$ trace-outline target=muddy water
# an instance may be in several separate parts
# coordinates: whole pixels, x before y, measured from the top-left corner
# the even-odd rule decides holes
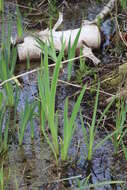
[[[41,138],[40,131],[39,120],[35,118],[34,123],[34,129],[35,133],[34,140],[31,140],[30,135],[30,125],[28,125],[25,135],[24,140],[23,146],[19,149],[18,142],[15,141],[10,144],[8,152],[6,156],[3,160],[7,184],[7,190],[15,190],[17,185],[19,190],[66,190],[70,189],[71,190],[77,188],[77,181],[72,179],[58,181],[61,179],[69,178],[80,175],[79,179],[83,180],[90,175],[89,183],[96,183],[104,181],[117,180],[127,180],[127,165],[124,160],[116,158],[113,154],[113,148],[112,143],[108,141],[96,151],[94,153],[92,162],[88,163],[85,158],[85,154],[87,153],[86,148],[84,144],[82,131],[80,122],[77,118],[77,128],[73,139],[71,145],[69,152],[70,162],[66,163],[60,167],[56,168],[51,152],[42,136]],[[75,28],[80,26],[82,16],[91,20],[93,19],[96,14],[100,11],[101,7],[99,4],[97,6],[95,3],[91,4],[87,2],[81,1],[80,2],[73,4],[70,3],[64,14],[64,22],[63,26],[65,29],[70,28]],[[21,107],[24,107],[25,101],[27,98],[31,104],[35,99],[38,94],[37,83],[37,77],[36,73],[23,77],[20,79],[22,86],[20,94],[20,99],[18,107],[18,110],[20,113]],[[63,107],[66,96],[70,96],[78,90],[64,85],[59,85],[57,96],[56,106],[60,113],[64,112],[63,111]],[[118,185],[108,185],[104,187],[99,187],[95,190],[121,190],[125,188]],[[102,29],[107,37],[106,46],[109,42],[108,37],[111,30],[110,25],[110,21],[103,24]],[[105,135],[104,131],[99,130],[97,133],[95,141],[95,144],[101,140]],[[17,74],[21,73],[26,71],[26,67],[23,63],[22,65],[17,65]],[[71,100],[69,104],[71,110],[74,104],[74,100]],[[89,108],[82,105],[82,109],[87,113]],[[31,69],[37,67],[37,63],[31,64]],[[61,73],[61,78],[65,78],[66,72]],[[14,24],[13,31],[15,35],[16,30]],[[62,124],[62,117],[60,117],[61,122]],[[86,127],[88,121],[86,119]],[[90,7],[87,10],[86,7]],[[11,6],[11,11],[13,8]],[[66,68],[63,69],[66,71]],[[61,131],[62,134],[62,128]]]

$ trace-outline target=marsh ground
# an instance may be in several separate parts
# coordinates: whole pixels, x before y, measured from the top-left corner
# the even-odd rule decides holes
[[[56,168],[53,156],[46,142],[40,134],[39,118],[34,119],[34,139],[31,141],[30,134],[30,125],[28,125],[25,135],[22,148],[18,146],[18,140],[16,135],[10,130],[10,142],[8,151],[1,160],[4,165],[6,188],[8,190],[16,190],[16,183],[19,190],[66,190],[78,188],[78,180],[83,179],[90,175],[89,182],[92,183],[96,183],[104,181],[121,180],[127,181],[127,163],[120,151],[116,156],[113,152],[114,148],[111,140],[106,141],[99,149],[94,152],[92,162],[90,163],[85,159],[86,147],[84,143],[81,125],[79,118],[77,118],[77,128],[74,135],[69,152],[69,162],[63,164],[57,168]],[[48,6],[48,2],[42,4],[38,1],[31,1],[27,2],[23,1],[17,2],[21,5],[20,10],[23,16],[22,20],[25,30],[24,35],[32,31],[39,30],[46,27],[49,23],[49,17],[53,15],[53,22],[57,21],[58,10],[63,9],[64,15],[64,22],[60,29],[72,29],[80,26],[83,17],[91,20],[100,11],[103,6],[103,3],[98,3],[86,1],[85,3],[82,1],[68,1],[63,4],[59,1],[57,5],[50,7]],[[116,42],[117,38],[115,24],[113,18],[108,18],[102,25],[101,30],[103,34],[104,41],[100,50],[96,54],[102,61],[100,65],[96,67],[88,60],[86,60],[87,70],[86,68],[81,72],[79,68],[79,61],[75,62],[71,83],[81,84],[86,83],[90,86],[96,83],[99,77],[101,81],[105,80],[105,75],[109,77],[112,70],[117,71],[119,64],[126,61],[126,56],[125,49],[118,49],[123,48],[122,46],[118,47]],[[38,95],[37,80],[37,73],[33,73],[19,78],[21,85],[19,103],[17,109],[19,113],[22,107],[24,107],[26,98],[28,98],[31,104]],[[59,84],[56,96],[56,110],[58,108],[60,124],[60,135],[62,135],[62,125],[63,119],[62,115],[63,111],[65,98],[70,95],[69,110],[70,108],[70,113],[76,98],[76,94],[80,89],[80,88],[60,83]],[[115,104],[112,108],[105,119],[102,127],[100,126],[97,132],[95,140],[95,144],[105,137],[105,135],[113,130],[115,124],[114,120],[116,111]],[[86,126],[86,128],[91,121],[94,103],[94,98],[96,94],[94,90],[87,90],[82,103],[82,107],[84,119]],[[5,32],[8,33],[6,24],[9,17],[8,18],[9,11],[13,18],[12,29],[13,36],[17,34],[16,25],[16,19],[15,4],[11,1],[5,1]],[[109,87],[108,88],[107,83],[104,87],[102,84],[99,101],[98,114],[99,116],[105,105],[105,101],[109,96],[109,94],[115,94],[117,90]],[[120,185],[107,185],[104,187],[99,187],[94,189],[101,190],[122,190],[125,188]],[[26,63],[17,63],[15,73],[17,75],[27,71]],[[67,73],[67,67],[65,64],[60,73],[60,79],[62,80],[66,79]],[[37,62],[30,63],[30,69],[36,68],[40,64]],[[12,124],[11,128],[13,128],[13,111],[12,114]],[[21,120],[18,117],[17,123]],[[73,179],[74,177],[78,179]]]

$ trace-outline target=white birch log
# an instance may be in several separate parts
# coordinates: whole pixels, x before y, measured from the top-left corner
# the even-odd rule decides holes
[[[112,10],[115,4],[116,0],[110,0],[109,2],[104,8],[99,15],[98,14],[94,21],[93,22],[87,21],[84,22],[81,28],[81,30],[77,45],[77,50],[79,50],[82,46],[83,48],[83,53],[85,57],[89,57],[95,64],[97,64],[101,61],[95,57],[91,49],[98,49],[100,46],[101,42],[101,38],[100,31],[97,25],[96,25],[98,17],[100,17],[102,19],[109,14],[110,10]],[[56,31],[56,30],[62,22],[63,20],[61,13],[57,22],[53,28],[52,32],[52,36],[54,44],[56,51],[60,51],[62,46],[62,42],[65,42],[65,52],[69,51],[68,50],[68,46],[70,38],[71,40],[71,47],[77,35],[80,29],[80,28],[72,30],[58,31]],[[31,59],[36,59],[40,58],[41,52],[40,48],[39,48],[37,43],[34,37],[33,36],[29,36],[24,38],[24,42],[19,44],[17,44],[17,48],[19,60],[22,61],[26,60],[28,56]],[[49,42],[51,39],[51,31],[48,29],[41,31],[36,35],[45,43],[49,43]]]
[[[97,26],[95,25],[84,25],[81,29],[81,31],[78,42],[77,47],[78,50],[81,47],[83,47],[83,43],[84,44],[93,49],[101,47],[100,46],[101,41],[100,32]],[[17,45],[18,54],[20,62],[21,61],[26,60],[28,56],[31,59],[36,59],[40,58],[41,53],[41,49],[39,48],[35,38],[31,36],[29,36],[24,38],[24,42],[20,44]],[[80,29],[74,29],[76,30],[58,31],[52,31],[52,36],[54,44],[56,51],[60,51],[62,47],[62,42],[65,42],[65,52],[69,51],[68,50],[69,39],[71,39],[71,45],[73,44],[76,37]],[[48,30],[44,30],[39,33],[38,36],[43,42],[48,43],[51,39],[51,32]]]

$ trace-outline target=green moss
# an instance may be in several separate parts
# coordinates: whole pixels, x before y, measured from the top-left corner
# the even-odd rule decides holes
[[[124,92],[124,96],[126,96],[125,93],[127,90],[127,63],[125,63],[119,66],[119,70],[117,71],[113,71],[111,75],[106,75],[104,76],[104,80],[102,82],[102,87],[105,89],[109,91],[111,90],[112,92],[116,92],[120,89]]]

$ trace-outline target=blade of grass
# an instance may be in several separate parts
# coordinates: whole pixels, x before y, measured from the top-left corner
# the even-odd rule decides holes
[[[64,126],[64,134],[62,143],[61,152],[61,158],[64,162],[67,158],[67,156],[69,148],[74,132],[76,127],[75,122],[78,112],[80,108],[81,101],[85,92],[86,88],[86,86],[84,86],[76,102],[72,111],[72,113],[70,119],[68,119],[68,98],[65,102],[64,116],[65,120],[64,123],[65,121]]]
[[[31,121],[31,120],[33,117],[34,112],[36,104],[34,102],[31,106],[27,100],[26,101],[24,110],[22,110],[21,117],[20,128],[18,128],[18,132],[19,142],[20,147],[22,145],[24,136],[25,130],[29,121]]]
[[[0,170],[0,189],[3,190],[4,190],[4,177],[3,164]]]
[[[4,0],[0,0],[0,12],[3,12],[4,8]]]
[[[22,19],[20,11],[18,6],[16,7],[17,19],[17,29],[18,37],[22,37],[23,36],[23,32]]]
[[[90,129],[89,143],[88,154],[88,160],[90,161],[92,158],[93,146],[95,134],[95,127],[96,117],[97,111],[98,101],[99,93],[100,83],[98,83],[98,85],[96,97],[94,108],[93,116],[92,119],[92,123]]]
[[[81,124],[83,132],[84,137],[84,141],[86,145],[88,151],[89,144],[88,146],[88,140],[87,131],[85,127],[84,126],[83,117],[81,111],[80,112],[80,116]]]
[[[127,161],[127,149],[124,144],[122,140],[122,146],[125,158]]]
[[[77,45],[80,35],[81,31],[81,28],[80,28],[77,34],[73,44],[71,48],[71,35],[70,37],[68,47],[68,59],[70,59],[74,58]],[[71,76],[72,67],[73,61],[70,61],[68,64],[68,82],[70,80]]]

